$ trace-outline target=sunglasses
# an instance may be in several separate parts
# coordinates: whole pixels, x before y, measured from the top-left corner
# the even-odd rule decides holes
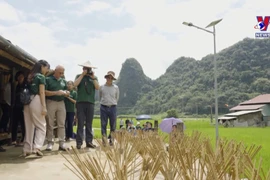
[[[106,79],[113,79],[113,77],[109,76],[107,76]]]

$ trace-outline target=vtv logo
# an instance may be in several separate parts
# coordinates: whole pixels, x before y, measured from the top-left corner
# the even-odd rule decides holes
[[[260,31],[267,31],[268,26],[270,22],[269,23],[270,19],[270,16],[265,16],[263,19],[263,16],[258,16],[256,17],[257,19],[258,24],[253,27],[256,29],[260,29]]]

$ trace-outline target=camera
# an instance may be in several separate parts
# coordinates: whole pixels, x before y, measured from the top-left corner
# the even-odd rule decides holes
[[[89,76],[93,75],[93,72],[91,68],[87,68],[87,75],[91,75]]]

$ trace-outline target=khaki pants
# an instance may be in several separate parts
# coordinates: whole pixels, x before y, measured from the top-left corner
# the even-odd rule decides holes
[[[65,137],[65,127],[66,111],[64,101],[55,101],[47,99],[46,102],[48,119],[47,126],[47,137],[48,143],[53,143],[53,130],[55,119],[58,127],[57,130],[57,134],[59,139],[60,145],[64,143]]]
[[[33,149],[40,149],[43,145],[45,139],[46,133],[46,123],[45,116],[42,116],[42,107],[39,95],[35,95],[33,99],[29,105],[25,105],[24,108],[24,112],[25,128],[26,132],[25,136],[24,143],[23,151],[27,153],[31,153]]]

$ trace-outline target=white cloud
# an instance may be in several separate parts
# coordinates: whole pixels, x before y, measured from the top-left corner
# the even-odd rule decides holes
[[[133,15],[136,21],[137,25],[145,27],[155,27],[163,31],[168,32],[174,32],[172,33],[180,32],[183,27],[182,22],[185,21],[192,21],[197,22],[200,24],[205,24],[213,20],[218,14],[223,13],[227,11],[231,1],[218,1],[212,0],[204,1],[198,0],[186,1],[182,1],[174,3],[168,3],[164,0],[150,0],[146,1],[138,0],[130,0],[124,2],[125,9]],[[208,5],[211,4],[211,6]]]
[[[18,45],[37,58],[47,59],[53,67],[59,64],[63,64],[66,68],[66,75],[68,79],[74,79],[75,75],[81,72],[81,68],[78,64],[89,60],[98,68],[95,72],[101,82],[104,82],[104,75],[109,70],[115,71],[118,77],[123,62],[128,58],[132,57],[136,58],[142,66],[146,75],[154,79],[158,77],[165,72],[166,68],[177,58],[181,56],[187,56],[200,59],[208,54],[213,53],[213,39],[212,35],[194,28],[182,25],[183,21],[189,21],[199,26],[204,27],[210,22],[219,18],[223,18],[222,22],[216,26],[217,34],[217,51],[232,45],[246,37],[254,37],[255,29],[253,28],[256,23],[256,16],[259,15],[265,16],[269,15],[267,8],[256,5],[268,2],[265,0],[259,0],[255,2],[249,1],[238,4],[237,7],[232,8],[234,1],[230,0],[225,1],[205,0],[207,1],[193,0],[168,3],[168,1],[162,0],[149,0],[147,1],[135,0],[124,1],[120,7],[113,8],[108,4],[96,1],[92,1],[84,12],[90,13],[94,11],[101,13],[102,10],[111,11],[117,9],[117,13],[130,13],[135,20],[136,24],[132,27],[109,33],[99,33],[99,37],[80,37],[85,40],[85,44],[65,44],[63,47],[54,33],[59,30],[69,30],[69,28],[62,19],[58,18],[56,22],[57,29],[37,23],[22,22],[16,14],[17,10],[10,6],[8,6],[6,14],[13,14],[9,21],[17,23],[15,25],[7,27],[0,24],[0,29],[1,35]],[[176,35],[174,39],[168,39],[166,35],[159,32],[167,33]],[[45,17],[42,21],[47,21],[58,15],[56,13],[49,17]],[[154,29],[158,31],[151,31]]]
[[[67,4],[72,5],[81,3],[81,0],[70,0],[66,1]]]
[[[48,13],[51,14],[55,14],[59,11],[53,10],[49,10],[51,9],[45,11]]]
[[[18,22],[20,18],[19,19],[20,12],[13,8],[12,6],[5,2],[0,2],[0,20],[2,20],[8,22]]]
[[[112,8],[110,4],[104,2],[98,1],[91,1],[88,3],[79,3],[81,4],[81,8],[79,10],[75,11],[77,15],[81,16],[95,12],[108,10]]]

